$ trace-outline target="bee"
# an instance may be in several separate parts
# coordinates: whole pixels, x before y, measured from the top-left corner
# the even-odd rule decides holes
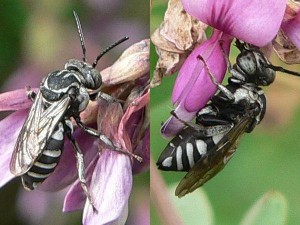
[[[236,45],[240,51],[237,57],[235,65],[231,66],[229,59],[225,57],[228,69],[231,75],[228,80],[228,85],[224,86],[218,82],[207,66],[206,61],[200,56],[198,56],[199,63],[202,62],[212,81],[218,88],[219,92],[213,96],[208,104],[196,114],[196,119],[195,123],[183,121],[173,112],[170,113],[186,126],[185,128],[176,135],[169,143],[161,154],[157,162],[158,169],[169,171],[186,171],[187,173],[176,188],[175,195],[181,197],[191,192],[200,187],[223,169],[236,151],[239,140],[244,133],[250,133],[262,120],[266,111],[266,98],[263,89],[259,86],[268,86],[274,81],[276,71],[281,71],[291,75],[300,76],[297,72],[287,70],[281,67],[275,66],[270,63],[258,47],[237,40]]]
[[[86,109],[90,99],[96,94],[107,101],[114,100],[111,96],[100,91],[102,83],[102,79],[99,71],[95,68],[100,58],[110,50],[128,39],[128,37],[123,38],[101,52],[96,58],[92,65],[86,62],[86,51],[84,38],[79,18],[75,11],[73,13],[75,18],[80,40],[83,56],[82,60],[71,59],[65,64],[64,69],[49,73],[42,81],[38,93],[36,93],[31,90],[27,90],[28,97],[33,100],[33,104],[17,139],[10,164],[10,172],[16,176],[21,176],[23,186],[27,190],[33,190],[41,183],[50,176],[55,169],[58,163],[63,150],[65,136],[69,139],[75,149],[77,161],[78,177],[82,187],[90,203],[93,205],[92,200],[87,188],[85,176],[85,169],[82,151],[73,136],[73,132],[74,128],[70,118],[73,118],[78,126],[80,128],[88,134],[98,138],[113,150],[129,155],[141,161],[140,157],[133,154],[114,145],[110,139],[96,130],[88,127],[82,123],[79,114]]]

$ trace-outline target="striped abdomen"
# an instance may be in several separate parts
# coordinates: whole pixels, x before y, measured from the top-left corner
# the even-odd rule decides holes
[[[194,165],[198,161],[205,155],[214,148],[219,141],[225,134],[221,134],[216,136],[211,137],[207,137],[194,130],[193,128],[188,127],[174,137],[167,146],[161,154],[157,162],[158,168],[162,170],[181,171],[189,171]]]
[[[57,126],[52,135],[47,143],[45,148],[42,152],[41,156],[35,161],[33,165],[27,173],[22,176],[22,182],[25,189],[30,190],[35,189],[38,184],[43,182],[55,169],[58,163],[63,149],[64,141],[64,127],[61,121]]]

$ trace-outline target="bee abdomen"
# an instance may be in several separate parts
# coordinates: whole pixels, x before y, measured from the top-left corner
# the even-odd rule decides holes
[[[36,188],[38,184],[43,182],[55,169],[59,161],[62,152],[64,141],[64,131],[63,127],[61,123],[60,124],[59,122],[58,127],[52,135],[41,155],[26,174],[22,176],[22,181],[24,188],[28,190],[32,190]]]
[[[176,137],[171,140],[165,149],[160,156],[157,162],[158,168],[162,170],[175,171],[189,171],[195,164],[198,161],[212,149],[216,144],[215,137],[203,137],[205,136],[198,137],[195,135],[193,135],[195,131],[190,128],[186,128],[183,132],[179,133]]]

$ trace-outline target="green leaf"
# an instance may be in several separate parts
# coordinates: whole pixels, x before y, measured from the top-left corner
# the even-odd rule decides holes
[[[197,224],[198,225],[213,225],[214,223],[213,214],[213,210],[210,202],[206,194],[202,188],[197,189],[197,190],[192,193],[187,195],[182,198],[179,198],[174,195],[177,184],[175,185],[170,186],[169,191],[172,198],[173,203],[177,209],[179,213],[180,217],[181,217],[185,224],[189,225],[189,224],[193,225]]]
[[[243,220],[242,219],[241,225],[263,225],[267,224],[278,225],[282,225],[286,223],[287,209],[287,202],[285,197],[280,192],[274,191],[269,191],[262,196],[251,208],[246,214],[246,215]]]

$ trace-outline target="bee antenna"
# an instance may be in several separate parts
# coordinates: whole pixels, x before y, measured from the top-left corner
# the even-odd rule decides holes
[[[82,47],[83,57],[83,61],[86,62],[86,51],[85,42],[82,29],[80,21],[78,16],[76,12],[74,10],[73,13],[75,18],[78,31],[80,39],[81,47]]]
[[[124,37],[107,48],[98,55],[95,60],[92,66],[94,67],[92,68],[95,68],[100,58],[109,51],[118,45],[129,39],[129,38],[130,37],[126,36]]]
[[[285,69],[283,67],[271,65],[272,64],[265,65],[267,66],[265,67],[270,68],[276,71],[278,71],[293,75],[298,76],[300,76],[300,73],[293,71]]]

